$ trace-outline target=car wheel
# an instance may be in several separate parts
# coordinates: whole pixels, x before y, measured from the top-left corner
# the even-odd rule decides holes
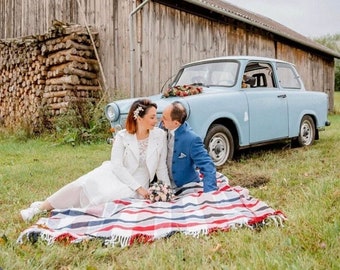
[[[303,117],[301,121],[299,135],[297,139],[297,142],[299,146],[308,146],[313,144],[315,139],[316,130],[315,129],[315,125],[313,120],[313,118],[307,115]]]
[[[213,125],[208,131],[207,135],[204,141],[205,146],[207,149],[209,154],[212,158],[216,167],[224,165],[227,160],[232,160],[234,153],[234,140],[232,135],[228,128],[222,125]]]

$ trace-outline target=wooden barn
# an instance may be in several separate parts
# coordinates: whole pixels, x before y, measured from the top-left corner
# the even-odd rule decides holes
[[[331,111],[333,107],[334,79],[334,58],[340,58],[339,54],[270,19],[232,5],[226,1],[214,0],[71,0],[5,0],[0,2],[0,40],[10,40],[14,38],[41,35],[48,32],[54,21],[69,24],[77,24],[89,29],[95,29],[99,43],[96,57],[98,61],[98,74],[100,78],[102,91],[113,97],[115,93],[123,93],[127,96],[145,96],[158,93],[161,89],[176,72],[181,65],[188,62],[205,58],[230,55],[253,55],[277,58],[294,63],[299,71],[307,89],[324,91],[329,94]]]

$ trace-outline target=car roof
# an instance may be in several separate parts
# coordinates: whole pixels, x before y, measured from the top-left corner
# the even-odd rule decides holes
[[[195,64],[197,64],[215,61],[232,60],[249,61],[249,60],[273,62],[278,62],[291,64],[289,62],[273,58],[266,57],[252,56],[244,56],[240,55],[242,56],[225,56],[221,57],[209,58],[191,62],[184,65],[183,67],[188,66]]]

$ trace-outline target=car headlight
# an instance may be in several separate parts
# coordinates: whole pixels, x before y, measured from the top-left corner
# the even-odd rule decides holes
[[[105,111],[106,116],[110,121],[114,121],[118,120],[120,111],[119,110],[118,106],[114,103],[111,103],[107,105]]]

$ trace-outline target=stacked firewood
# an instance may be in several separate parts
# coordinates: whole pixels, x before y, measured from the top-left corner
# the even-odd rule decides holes
[[[57,115],[66,112],[69,107],[75,104],[80,104],[84,102],[95,102],[100,98],[101,90],[97,77],[98,69],[98,62],[95,57],[94,48],[87,33],[79,32],[71,32],[73,33],[61,37],[48,40],[42,47],[42,53],[46,58],[46,64],[47,70],[45,91],[43,97],[43,103],[48,105],[50,115]]]
[[[36,125],[40,115],[40,109],[41,99],[45,85],[45,78],[47,73],[45,63],[45,57],[41,55],[41,51],[38,42],[32,39],[26,39],[24,40],[13,40],[0,43],[0,113],[1,123],[11,127],[26,122]]]
[[[0,124],[11,127],[28,120],[33,127],[38,127],[43,122],[52,121],[53,117],[65,113],[75,106],[81,106],[89,102],[94,103],[98,101],[102,93],[98,78],[99,65],[96,58],[94,45],[98,47],[98,40],[97,33],[92,33],[92,40],[84,27],[59,24],[53,26],[47,34],[28,38],[0,41]]]

